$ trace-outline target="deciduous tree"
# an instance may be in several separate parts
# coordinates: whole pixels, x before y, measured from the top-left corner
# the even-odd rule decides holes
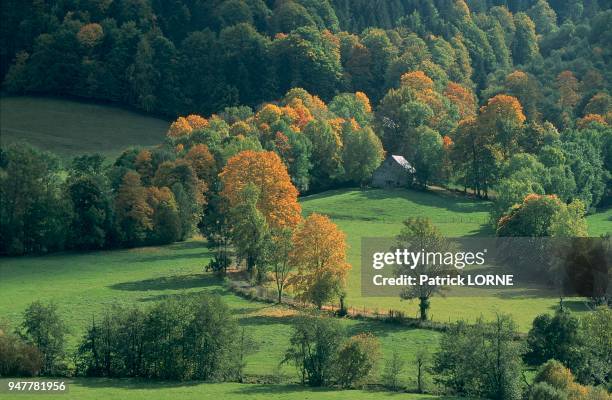
[[[230,207],[235,207],[240,201],[240,193],[250,182],[261,192],[257,204],[257,208],[265,218],[270,227],[275,228],[296,226],[301,219],[300,213],[301,209],[297,201],[298,192],[291,182],[286,168],[276,153],[269,151],[257,151],[246,150],[229,159],[219,176],[223,187],[221,195],[226,198]]]
[[[290,264],[298,271],[291,277],[290,284],[294,291],[300,299],[314,303],[319,308],[339,294],[345,283],[348,272],[351,268],[346,259],[346,251],[347,247],[345,234],[326,216],[313,213],[296,230],[293,237],[294,247],[290,255]]]

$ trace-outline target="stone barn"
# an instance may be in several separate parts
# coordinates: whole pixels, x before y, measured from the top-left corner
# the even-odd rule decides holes
[[[384,161],[373,173],[372,182],[372,186],[379,188],[402,187],[406,187],[412,183],[415,170],[413,166],[402,156],[398,155],[389,155]]]

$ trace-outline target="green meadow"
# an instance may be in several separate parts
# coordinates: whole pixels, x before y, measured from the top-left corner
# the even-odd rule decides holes
[[[110,157],[115,157],[130,146],[144,147],[156,145],[162,142],[169,124],[167,121],[113,106],[60,99],[23,96],[25,97],[0,97],[0,131],[3,144],[23,140],[42,149],[51,151],[63,157],[69,157],[83,153],[98,152]]]
[[[247,385],[235,383],[172,383],[143,381],[128,379],[104,379],[92,378],[90,379],[70,379],[66,381],[69,386],[69,391],[64,394],[43,395],[39,394],[30,395],[26,394],[12,395],[0,393],[0,399],[14,399],[33,400],[43,398],[52,398],[87,400],[106,400],[112,398],[130,400],[149,400],[153,398],[164,399],[174,398],[183,400],[224,399],[285,400],[292,399],[367,400],[381,399],[396,400],[423,400],[440,398],[436,396],[415,394],[353,390],[338,390],[323,388],[312,388],[295,385],[276,385],[254,384]]]
[[[56,303],[70,330],[68,339],[69,351],[74,350],[90,322],[105,309],[115,304],[145,306],[165,297],[188,296],[203,292],[218,294],[231,308],[240,325],[255,339],[257,351],[249,356],[246,371],[247,380],[255,383],[287,382],[279,386],[255,384],[147,383],[135,380],[78,379],[73,381],[69,398],[100,399],[114,396],[129,399],[149,398],[154,392],[156,398],[175,396],[182,398],[228,398],[239,397],[280,399],[293,398],[364,399],[385,397],[396,399],[427,398],[423,396],[354,391],[314,390],[296,386],[297,376],[293,366],[280,363],[289,342],[292,321],[297,312],[293,309],[247,300],[229,291],[223,282],[204,270],[212,255],[202,239],[165,246],[81,253],[60,253],[42,256],[3,258],[0,262],[0,314],[12,327],[19,324],[23,310],[34,300],[52,301]],[[417,306],[415,302],[402,301],[398,298],[376,298],[362,297],[360,291],[360,241],[362,237],[396,235],[401,229],[403,220],[410,216],[428,216],[448,236],[483,236],[492,234],[488,221],[489,202],[469,200],[448,194],[402,190],[354,190],[344,189],[302,198],[304,215],[314,212],[328,214],[347,235],[349,246],[349,260],[353,267],[349,276],[347,301],[350,307],[386,313],[390,309],[403,310],[410,316],[416,316]],[[512,314],[522,332],[527,331],[533,318],[540,313],[553,312],[558,303],[556,298],[531,297],[517,291],[516,295],[477,297],[437,297],[432,300],[431,315],[434,321],[446,322],[461,319],[473,321],[480,316],[490,318],[499,312]],[[402,378],[410,388],[415,388],[415,352],[421,348],[436,351],[440,334],[431,330],[411,329],[381,322],[343,319],[342,323],[350,333],[371,332],[381,339],[383,362],[396,350],[407,363]],[[589,217],[589,222],[599,222],[599,231],[605,226],[606,214]],[[565,303],[576,311],[585,311],[583,302],[576,300]]]
[[[105,308],[115,304],[144,306],[165,297],[192,295],[199,292],[219,294],[229,306],[240,324],[254,339],[257,344],[257,351],[249,356],[246,375],[255,381],[277,379],[295,381],[296,375],[293,367],[285,364],[279,368],[279,364],[288,346],[292,320],[297,313],[291,309],[247,300],[235,295],[225,288],[222,282],[208,273],[203,273],[203,266],[209,262],[210,254],[203,241],[191,241],[169,246],[95,252],[80,254],[59,254],[37,257],[4,258],[0,266],[0,314],[14,327],[20,322],[22,312],[30,302],[36,299],[55,302],[70,331],[68,343],[71,350],[75,349],[87,326],[96,315],[101,315]],[[403,378],[407,383],[411,383],[414,375],[413,359],[417,349],[425,347],[433,351],[437,346],[439,334],[428,330],[408,329],[377,322],[344,319],[342,323],[350,333],[372,332],[380,338],[384,357],[390,357],[394,350],[398,352],[406,359],[407,366]]]
[[[361,297],[361,273],[361,237],[392,237],[398,234],[402,228],[402,221],[409,217],[428,217],[447,237],[480,236],[489,236],[494,234],[488,218],[490,202],[471,200],[454,194],[423,192],[403,189],[385,190],[338,190],[306,197],[301,201],[305,214],[316,212],[329,215],[347,235],[349,247],[348,255],[352,268],[348,283],[348,305],[359,309],[364,308],[386,314],[389,309],[402,310],[409,316],[417,317],[418,303],[389,297]],[[539,314],[554,311],[559,301],[557,297],[536,297],[518,288],[515,292],[506,290],[497,294],[488,292],[486,296],[473,297],[463,296],[447,297],[439,296],[432,298],[430,311],[432,320],[440,322],[454,321],[461,319],[472,322],[479,317],[490,319],[497,313],[507,313],[512,315],[522,332],[527,332],[533,319]],[[576,300],[565,303],[575,311],[585,311],[586,307],[582,301]],[[603,229],[604,222],[597,229]]]

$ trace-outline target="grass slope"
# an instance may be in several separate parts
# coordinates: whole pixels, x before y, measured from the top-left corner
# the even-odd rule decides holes
[[[608,234],[612,234],[612,206],[606,210],[587,216],[588,230],[590,236],[598,236]]]
[[[363,307],[385,313],[390,309],[404,310],[408,315],[416,317],[418,311],[417,302],[402,301],[398,298],[386,297],[361,297],[361,267],[360,250],[362,237],[392,237],[398,234],[402,227],[402,221],[409,217],[428,217],[447,237],[480,236],[491,236],[493,232],[488,222],[489,202],[472,200],[450,194],[415,191],[403,189],[383,190],[376,189],[366,190],[342,189],[306,197],[302,201],[304,215],[316,212],[329,215],[347,235],[349,247],[349,261],[352,266],[348,282],[348,305],[359,309]],[[433,320],[443,322],[454,321],[460,319],[472,321],[481,316],[488,320],[498,313],[507,313],[512,314],[521,331],[525,332],[530,328],[533,317],[545,312],[553,312],[559,303],[556,297],[539,298],[528,294],[518,288],[516,291],[493,294],[483,297],[435,297],[431,302],[430,314]],[[576,311],[582,311],[586,309],[582,301],[577,300],[566,303]]]
[[[422,400],[438,398],[434,396],[402,393],[372,392],[360,390],[339,390],[319,388],[311,388],[295,385],[275,385],[224,383],[179,383],[149,382],[127,379],[74,379],[67,381],[69,388],[68,393],[47,395],[41,394],[22,394],[16,395],[0,393],[0,399],[18,398],[24,400],[59,397],[68,400],[101,400],[114,399],[137,400],[168,399],[172,398],[184,400],[223,399],[284,400],[292,399],[309,400],[318,399],[341,400],[371,400],[380,399],[403,400]]]
[[[26,141],[42,149],[51,151],[63,157],[77,155],[90,152],[99,152],[109,156],[115,156],[129,146],[152,146],[162,142],[168,126],[166,121],[115,107],[58,99],[30,97],[1,97],[0,102],[0,130],[3,144],[20,140]]]
[[[104,307],[113,304],[146,304],[170,296],[184,296],[204,291],[219,294],[232,309],[239,322],[253,337],[258,344],[259,350],[249,357],[246,374],[254,377],[271,376],[279,373],[289,379],[296,379],[294,367],[285,364],[279,371],[278,366],[288,346],[292,320],[295,315],[295,311],[281,307],[248,301],[231,293],[212,275],[202,273],[202,267],[208,263],[210,254],[203,242],[193,241],[168,246],[97,252],[81,254],[60,254],[37,257],[5,258],[0,261],[0,315],[15,327],[21,320],[21,314],[29,303],[37,299],[56,302],[70,330],[69,347],[74,349],[94,314],[101,312]],[[414,355],[417,349],[424,347],[434,351],[438,344],[439,333],[415,329],[405,329],[376,322],[349,320],[341,320],[349,333],[372,332],[380,338],[384,357],[390,357],[393,351],[401,352],[407,364],[403,379],[410,384],[414,382]]]

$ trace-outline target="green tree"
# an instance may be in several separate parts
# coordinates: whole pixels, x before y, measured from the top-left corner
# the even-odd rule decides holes
[[[536,32],[540,34],[547,34],[557,29],[557,16],[555,12],[551,7],[546,0],[538,0],[527,12],[535,24]]]
[[[307,383],[312,386],[326,386],[332,384],[337,366],[337,351],[341,346],[343,339],[346,335],[339,322],[331,318],[300,316],[293,325],[293,331],[290,338],[290,346],[287,350],[283,362],[291,362],[298,371],[302,384]]]
[[[293,249],[292,232],[289,228],[282,228],[277,230],[273,230],[267,240],[266,248],[265,261],[269,266],[273,275],[277,291],[278,299],[278,303],[281,304],[283,293],[288,281],[292,266],[289,262],[289,255]]]
[[[260,196],[258,188],[252,183],[248,183],[240,193],[240,201],[232,208],[230,218],[233,226],[232,235],[232,241],[236,248],[238,256],[246,261],[247,269],[252,275],[256,273],[255,277],[258,283],[262,282],[265,276],[265,248],[269,233],[269,227],[263,214],[258,210],[257,205]]]
[[[391,390],[398,391],[403,388],[403,384],[400,377],[404,371],[405,363],[398,352],[394,351],[390,359],[386,361],[382,376],[382,380],[385,386]]]
[[[520,399],[522,386],[520,375],[522,366],[520,344],[515,341],[516,327],[511,317],[502,315],[498,315],[494,322],[486,323],[479,319],[473,326],[461,322],[453,326],[444,335],[439,352],[435,354],[433,370],[437,381],[455,393],[470,396],[476,396],[494,399]]]
[[[396,238],[397,242],[397,248],[404,249],[413,249],[417,252],[424,248],[428,252],[442,252],[449,251],[451,247],[450,243],[444,238],[438,228],[432,224],[430,219],[418,217],[420,218],[409,218],[403,222],[404,227]],[[400,295],[403,299],[419,299],[420,320],[424,321],[428,319],[428,311],[430,307],[430,298],[444,289],[440,286],[424,284],[417,284],[404,289]],[[426,274],[432,277],[439,275],[446,274],[446,266],[440,263],[422,263],[413,268],[404,264],[397,266],[396,275],[401,275],[416,276],[420,274]]]
[[[59,160],[50,154],[38,150],[24,143],[16,143],[8,146],[2,152],[2,160],[0,179],[0,245],[0,252],[9,254],[40,253],[62,249],[66,239],[70,220],[69,207],[61,193]]]
[[[354,130],[348,122],[343,130],[343,147],[342,152],[343,164],[343,168],[345,175],[344,179],[348,181],[363,184],[370,180],[373,172],[380,164],[383,158],[384,152],[381,141],[376,135],[371,128],[367,127]]]
[[[558,360],[574,371],[579,371],[584,362],[584,358],[582,349],[585,343],[585,339],[580,330],[580,321],[567,310],[558,310],[552,318],[549,314],[542,314],[534,319],[532,327],[528,333],[527,342],[528,350],[525,355],[525,360],[532,365],[537,365],[542,364],[550,359]]]
[[[112,228],[112,213],[111,202],[100,178],[88,176],[77,179],[69,185],[68,192],[72,203],[73,215],[73,219],[70,228],[71,245],[78,249],[99,249],[105,246],[107,242],[107,235]]]
[[[362,385],[374,371],[380,357],[380,344],[378,339],[371,334],[358,334],[347,339],[337,351],[337,358],[335,374],[335,382],[345,388]]]
[[[567,205],[553,195],[543,195],[530,194],[524,198],[523,202],[512,207],[497,223],[497,236],[534,237],[553,236],[564,237],[587,236],[586,221],[584,217],[585,211],[583,203],[577,200]]]
[[[315,119],[308,123],[304,128],[302,134],[309,138],[312,144],[312,154],[311,158],[312,166],[312,186],[316,188],[325,188],[330,186],[332,182],[342,177],[343,173],[342,158],[342,142],[340,132],[336,132],[328,122]]]
[[[516,29],[513,44],[512,53],[515,64],[524,65],[534,60],[539,54],[539,50],[536,36],[535,25],[529,16],[522,12],[520,12],[514,15],[514,21]]]
[[[65,353],[65,336],[67,333],[67,329],[58,312],[57,306],[53,303],[45,304],[39,301],[35,301],[28,306],[23,315],[23,320],[21,334],[24,339],[29,343],[35,346],[40,351],[43,359],[41,373],[44,375],[52,375],[63,372],[65,365],[63,364]]]

